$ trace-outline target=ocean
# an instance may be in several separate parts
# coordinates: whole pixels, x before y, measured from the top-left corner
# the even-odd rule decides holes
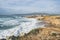
[[[37,28],[44,27],[45,24],[44,23],[40,23],[43,21],[39,21],[36,19],[32,18],[28,18],[21,16],[15,16],[17,15],[11,16],[12,15],[8,16],[5,16],[7,15],[3,16],[1,14],[0,19],[0,39],[6,38],[8,35],[8,37],[13,35],[16,36],[23,36],[23,35],[28,33],[33,29]]]

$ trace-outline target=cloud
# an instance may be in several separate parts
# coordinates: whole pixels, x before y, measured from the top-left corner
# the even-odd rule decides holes
[[[55,13],[60,13],[59,9],[60,11],[59,7],[60,8],[59,2],[60,4],[60,1],[58,0],[0,0],[0,7],[1,9],[0,10],[2,14],[4,10],[5,13],[10,13],[8,14],[12,13],[10,14],[17,13],[27,13],[38,12],[42,12]],[[3,10],[2,11],[2,9],[3,9]]]

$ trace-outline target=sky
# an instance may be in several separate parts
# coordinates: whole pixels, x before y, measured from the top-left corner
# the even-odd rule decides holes
[[[34,12],[39,13],[60,13],[60,0],[0,0],[0,14],[21,14],[32,13],[36,13]]]

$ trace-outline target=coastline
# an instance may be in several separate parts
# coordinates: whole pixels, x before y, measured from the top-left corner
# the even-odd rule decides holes
[[[12,40],[18,38],[16,39],[21,40],[37,40],[35,39],[40,40],[46,40],[44,39],[49,40],[49,39],[52,40],[58,40],[60,37],[59,33],[60,35],[60,26],[59,28],[60,22],[60,18],[59,20],[60,16],[33,16],[35,17],[30,16],[25,18],[27,18],[31,19],[29,18],[35,19],[39,21],[43,20],[41,21],[45,22],[43,23],[47,25],[43,26],[45,27],[41,26],[43,27],[39,26],[39,28],[34,29],[29,32],[26,34],[24,34],[22,33],[23,36],[16,36],[18,37],[11,36],[6,39],[11,39]],[[32,26],[27,25],[30,27]],[[33,23],[33,22],[32,21],[32,23]],[[53,36],[52,37],[52,35],[53,35]],[[14,39],[12,39],[12,38],[13,38]]]
[[[59,27],[60,23],[60,16],[28,16],[28,18],[34,18],[38,20],[43,20],[48,24],[44,26],[46,27],[44,28],[40,28],[32,30],[30,33],[20,38],[20,40],[60,40],[60,25]],[[36,32],[36,30],[37,30],[37,31]]]

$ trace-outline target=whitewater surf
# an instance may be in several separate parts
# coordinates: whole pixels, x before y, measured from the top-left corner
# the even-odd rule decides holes
[[[36,20],[38,19],[30,18],[21,17],[15,16],[17,17],[0,17],[0,39],[3,39],[7,37],[15,35],[13,36],[23,36],[23,35],[28,33],[33,29],[41,27],[44,27],[45,24],[40,24],[42,23],[38,24],[38,22],[43,22],[41,21]]]

